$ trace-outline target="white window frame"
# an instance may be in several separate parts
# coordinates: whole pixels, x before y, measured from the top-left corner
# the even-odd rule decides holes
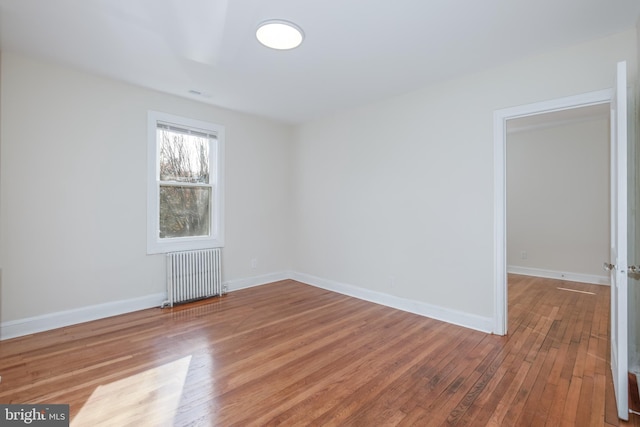
[[[224,247],[224,145],[225,137],[224,126],[156,111],[148,111],[147,176],[147,254],[154,254],[180,251]],[[198,131],[216,135],[217,139],[217,150],[210,150],[210,168],[211,172],[210,179],[213,186],[210,214],[211,218],[209,236],[171,238],[159,238],[159,206],[160,202],[159,195],[160,184],[159,171],[159,145],[157,141],[157,133],[158,123],[172,125],[178,128]],[[212,159],[216,160],[215,165]]]

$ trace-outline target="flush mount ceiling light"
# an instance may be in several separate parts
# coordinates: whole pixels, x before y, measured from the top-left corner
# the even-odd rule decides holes
[[[289,50],[297,47],[302,43],[304,36],[303,31],[296,25],[290,22],[282,20],[271,20],[260,23],[256,32],[256,36],[259,42],[268,47],[279,50]]]

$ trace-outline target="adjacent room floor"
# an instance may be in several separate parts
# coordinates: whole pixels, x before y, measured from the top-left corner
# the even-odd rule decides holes
[[[25,337],[0,342],[0,403],[70,403],[72,425],[139,426],[353,425],[370,426],[417,425],[519,425],[618,425],[608,360],[609,287],[520,276],[509,277],[509,335],[501,338],[319,289],[290,280],[234,292],[224,297],[168,309],[151,309]],[[640,425],[637,416],[628,425]]]

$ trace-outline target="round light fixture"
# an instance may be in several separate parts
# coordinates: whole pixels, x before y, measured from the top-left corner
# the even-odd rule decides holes
[[[259,42],[270,48],[280,50],[289,50],[297,47],[302,43],[304,36],[302,29],[296,25],[290,22],[282,20],[269,20],[260,24],[256,32],[256,36]]]

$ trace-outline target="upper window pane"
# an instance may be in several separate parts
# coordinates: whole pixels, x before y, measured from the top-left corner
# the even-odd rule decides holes
[[[159,172],[161,181],[169,181],[189,183],[202,183],[206,184],[210,183],[210,173],[209,154],[212,139],[206,136],[193,135],[162,128],[158,127],[157,132],[158,143],[160,148],[159,157]]]

